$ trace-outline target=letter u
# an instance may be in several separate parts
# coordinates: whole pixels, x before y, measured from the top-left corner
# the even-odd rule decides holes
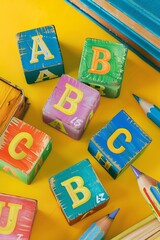
[[[8,217],[6,224],[4,227],[0,226],[0,234],[8,235],[12,233],[14,230],[16,226],[19,210],[23,209],[22,208],[22,205],[18,204],[10,203],[8,203],[9,210]],[[0,202],[0,219],[2,216],[2,211],[5,206],[6,203],[4,202]],[[6,214],[5,217],[7,217]]]

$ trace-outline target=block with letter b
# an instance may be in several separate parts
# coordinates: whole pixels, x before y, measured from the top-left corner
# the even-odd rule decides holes
[[[17,39],[19,51],[23,68],[27,83],[29,84],[50,79],[61,76],[64,72],[64,66],[61,52],[55,27],[52,25],[47,26],[26,31],[17,34]]]
[[[21,239],[28,240],[30,239],[31,232],[33,223],[37,209],[37,201],[33,199],[26,198],[12,195],[4,194],[0,193],[0,238],[4,240],[10,239],[21,240]]]
[[[119,96],[123,78],[126,59],[127,53],[127,49],[124,45],[119,43],[106,41],[104,40],[94,39],[88,38],[85,42],[82,54],[81,59],[79,70],[78,79],[82,82],[89,85],[94,88],[98,90],[102,96],[110,97],[111,98],[115,98]]]
[[[47,101],[42,111],[43,115],[43,121],[59,130],[71,137],[75,139],[79,139],[84,131],[89,122],[98,106],[100,101],[100,95],[98,91],[86,85],[71,77],[67,75],[62,75],[56,87]]]
[[[89,151],[94,157],[101,165],[113,178],[117,178],[138,156],[143,149],[148,146],[151,141],[150,137],[141,129],[125,111],[121,110],[116,116],[114,116],[112,120],[91,138],[88,148]]]
[[[49,183],[52,191],[56,199],[59,203],[62,210],[69,224],[71,225],[82,219],[87,216],[93,213],[106,205],[109,200],[109,196],[100,182],[90,163],[88,159],[85,159],[80,162],[61,172],[53,176],[49,179]]]
[[[48,135],[32,126],[22,121],[15,117],[13,117],[6,128],[3,133],[0,137],[0,169],[17,178],[18,178],[27,184],[30,184],[34,178],[51,151],[52,145],[51,139]]]

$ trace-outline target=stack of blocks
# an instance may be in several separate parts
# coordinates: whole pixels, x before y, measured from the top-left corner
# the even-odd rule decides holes
[[[119,43],[96,39],[92,39],[88,38],[85,42],[80,64],[79,72],[78,76],[78,80],[95,88],[99,91],[101,95],[106,97],[115,98],[119,96],[123,78],[125,63],[126,61],[127,49],[124,45]]]
[[[103,167],[104,167],[113,178],[117,178],[136,158],[139,154],[151,141],[150,137],[146,134],[144,132],[133,120],[125,111],[121,110],[112,120],[91,138],[88,148],[89,151],[101,165]]]
[[[4,240],[9,240],[13,239],[18,240],[24,239],[22,240],[29,240],[35,215],[37,210],[37,201],[35,200],[21,197],[10,195],[0,193],[0,223],[0,238]]]
[[[60,79],[56,87],[47,101],[43,109],[43,121],[61,131],[71,137],[75,139],[79,139],[84,131],[94,113],[98,106],[100,101],[100,95],[98,91],[86,85],[71,77],[67,75],[63,74]]]
[[[69,224],[71,225],[100,209],[106,205],[109,200],[109,196],[100,182],[90,163],[88,159],[85,159],[80,162],[61,172],[53,176],[49,179],[49,183],[52,191],[55,197],[59,203],[62,210]]]
[[[18,33],[17,36],[17,40],[22,64],[27,83],[30,84],[50,79],[61,76],[64,72],[64,67],[61,53],[55,28],[52,24],[51,26],[47,26],[40,28],[34,29]]]

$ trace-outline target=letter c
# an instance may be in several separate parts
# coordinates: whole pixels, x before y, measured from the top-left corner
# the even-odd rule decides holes
[[[132,138],[132,137],[131,133],[126,129],[124,128],[120,128],[118,129],[109,137],[107,141],[107,145],[110,151],[116,154],[119,154],[123,152],[124,150],[125,152],[125,147],[123,146],[119,146],[121,147],[117,148],[114,146],[114,142],[116,139],[120,134],[124,134],[126,136],[125,141],[126,142],[131,142]]]
[[[22,139],[26,139],[27,141],[24,145],[25,147],[29,149],[32,146],[33,142],[33,138],[30,133],[24,132],[20,132],[22,133],[17,134],[11,141],[8,148],[8,151],[11,157],[17,160],[20,160],[24,158],[25,156],[26,158],[27,153],[26,153],[23,151],[22,151],[18,153],[16,152],[16,148]]]

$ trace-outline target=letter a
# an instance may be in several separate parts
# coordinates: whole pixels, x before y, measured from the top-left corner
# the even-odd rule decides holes
[[[78,104],[83,98],[83,92],[78,89],[67,83],[66,84],[66,89],[60,99],[58,103],[54,105],[54,109],[55,108],[60,111],[64,113],[65,114],[69,115],[73,115],[76,112]],[[70,96],[71,92],[72,92],[76,93],[77,97],[75,98],[71,98]],[[67,101],[70,105],[70,107],[69,108],[65,108],[64,106]]]
[[[45,56],[44,58],[45,60],[49,60],[54,58],[54,55],[52,55],[47,46],[42,38],[44,37],[41,35],[36,35],[38,36],[33,36],[32,38],[33,40],[32,55],[30,62],[31,64],[33,63],[37,63],[38,61],[37,56],[38,58],[38,56],[43,54]],[[38,48],[39,46],[41,50],[38,50]]]
[[[76,208],[87,202],[90,198],[91,197],[91,193],[88,188],[84,186],[84,182],[83,180],[80,176],[76,176],[74,177],[73,177],[61,183],[61,185],[65,187],[67,191],[73,202],[72,207],[75,208]],[[73,188],[71,184],[72,182],[73,184],[73,182],[77,184],[77,188]],[[83,195],[83,198],[79,199],[77,194],[80,193]]]
[[[8,219],[5,227],[1,227],[0,225],[0,235],[2,234],[7,235],[11,234],[14,230],[16,225],[17,220],[19,211],[20,210],[22,209],[22,205],[18,204],[8,203],[8,207],[10,208],[8,216]],[[0,217],[2,214],[2,210],[4,206],[5,208],[5,202],[0,202]]]
[[[88,72],[98,74],[105,74],[109,72],[110,70],[110,65],[108,61],[110,60],[111,56],[110,52],[106,49],[97,47],[92,47],[93,52],[94,50],[92,61],[92,65],[90,69],[89,68]],[[104,54],[103,55],[103,58],[100,58],[100,53]],[[101,66],[101,69],[98,69],[98,64],[102,65]]]

